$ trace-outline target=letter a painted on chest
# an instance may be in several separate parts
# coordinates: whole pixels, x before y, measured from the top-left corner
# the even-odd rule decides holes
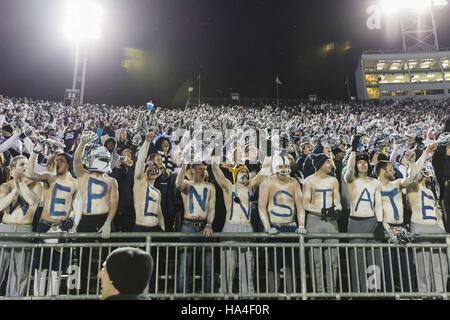
[[[356,205],[355,210],[356,211],[358,211],[358,206],[359,208],[360,201],[365,201],[370,203],[370,206],[373,211],[373,208],[372,203],[369,191],[368,192],[367,188],[364,188],[362,192],[361,193]],[[367,198],[363,198],[364,193],[365,194],[367,195]]]

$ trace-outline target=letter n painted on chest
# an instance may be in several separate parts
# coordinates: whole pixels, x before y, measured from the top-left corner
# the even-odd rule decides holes
[[[203,197],[200,196],[196,189],[192,186],[191,186],[189,190],[189,210],[190,214],[194,214],[194,197],[200,206],[203,212],[205,212],[206,208],[206,204],[208,193],[208,188],[206,187],[203,188]]]
[[[247,209],[243,206],[241,202],[238,203],[244,213],[244,214],[248,221],[249,219],[250,221],[250,201],[248,201],[248,207]],[[235,203],[234,199],[237,197],[235,192],[232,192],[231,207],[230,220],[232,220],[234,208]],[[248,193],[248,198],[250,198],[250,193]]]

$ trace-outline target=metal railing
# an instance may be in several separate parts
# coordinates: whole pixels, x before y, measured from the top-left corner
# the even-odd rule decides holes
[[[113,233],[110,239],[102,241],[96,233],[54,234],[24,233],[1,233],[0,238],[0,275],[2,282],[0,290],[0,299],[98,299],[101,291],[101,283],[97,275],[109,253],[116,248],[125,246],[138,247],[150,253],[154,261],[153,274],[145,292],[152,299],[206,298],[213,299],[298,299],[389,298],[393,299],[414,298],[431,298],[448,299],[448,267],[450,263],[450,234],[422,235],[416,239],[420,241],[403,246],[385,243],[375,243],[371,234],[313,234],[301,235],[286,233],[269,236],[263,233],[215,233],[209,239],[197,234],[175,233]],[[57,237],[61,243],[55,244],[45,243],[41,241]]]

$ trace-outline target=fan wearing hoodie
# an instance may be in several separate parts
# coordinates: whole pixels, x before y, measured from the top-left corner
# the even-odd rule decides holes
[[[147,156],[154,153],[159,153],[166,168],[169,173],[172,173],[174,168],[175,168],[175,164],[173,163],[171,158],[172,144],[170,137],[162,134],[161,134],[156,137],[154,141],[154,145],[152,146],[151,147]]]
[[[132,150],[132,144],[130,140],[129,139],[127,130],[125,128],[121,128],[121,129],[116,130],[115,137],[117,143],[116,150],[118,154],[121,154],[123,150],[128,149]]]
[[[113,137],[109,137],[104,141],[103,146],[107,149],[111,156],[111,163],[117,163],[115,162],[119,159],[119,155],[117,151],[117,142],[115,138]]]

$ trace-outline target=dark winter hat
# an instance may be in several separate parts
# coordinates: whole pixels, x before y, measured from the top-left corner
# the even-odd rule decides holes
[[[125,247],[114,250],[106,259],[106,269],[113,285],[121,294],[141,294],[148,284],[153,270],[153,260],[149,254],[140,249],[129,247]]]
[[[365,153],[357,153],[356,157],[355,166],[355,172],[358,172],[357,167],[357,162],[361,160],[362,160],[366,161],[368,166],[368,170],[367,174],[368,176],[371,172],[371,167],[369,159],[369,155]]]
[[[297,143],[300,139],[300,137],[298,136],[292,136],[291,139],[293,142],[293,143]]]
[[[14,130],[12,126],[9,124],[5,124],[2,126],[2,130],[4,130],[12,134]]]
[[[345,151],[338,147],[337,147],[333,149],[333,154],[336,155],[339,153],[345,153]]]
[[[318,170],[321,168],[325,161],[329,159],[329,156],[323,153],[322,153],[315,155],[315,157],[313,159],[313,165],[317,171]]]

